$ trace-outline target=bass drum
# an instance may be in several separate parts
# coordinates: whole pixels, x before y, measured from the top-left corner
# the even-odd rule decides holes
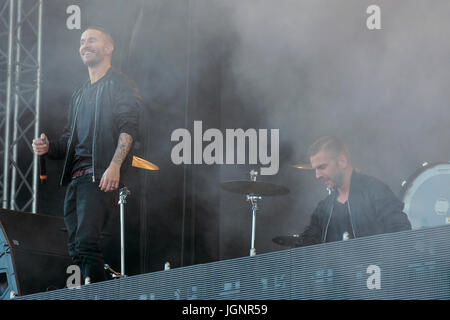
[[[403,182],[403,194],[402,199],[405,204],[404,212],[407,214],[413,229],[417,229],[442,225],[450,223],[450,163],[440,163],[431,165],[424,163],[422,167],[413,174],[408,180]]]

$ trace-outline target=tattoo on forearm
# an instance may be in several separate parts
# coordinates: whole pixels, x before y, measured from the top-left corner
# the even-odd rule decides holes
[[[125,159],[131,147],[133,140],[133,139],[129,134],[125,133],[121,133],[119,137],[119,139],[117,147],[114,156],[112,160],[115,164],[121,165]]]

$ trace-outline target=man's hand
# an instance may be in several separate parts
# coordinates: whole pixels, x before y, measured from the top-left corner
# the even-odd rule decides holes
[[[32,143],[32,145],[34,153],[38,155],[39,156],[43,155],[47,153],[49,149],[49,143],[47,138],[45,134],[43,132],[40,137],[40,139],[34,139]]]
[[[107,192],[118,189],[120,178],[120,169],[123,162],[131,147],[133,139],[129,134],[125,133],[121,133],[119,136],[119,141],[115,153],[111,162],[108,168],[103,175],[99,185],[99,187],[102,191]]]
[[[100,182],[99,187],[102,191],[107,192],[115,190],[118,188],[120,179],[120,166],[116,164],[112,161],[109,166],[103,175]]]

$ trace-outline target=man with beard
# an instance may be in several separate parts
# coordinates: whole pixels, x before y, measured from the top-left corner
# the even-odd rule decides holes
[[[355,171],[351,164],[347,147],[338,137],[325,136],[317,140],[309,147],[308,154],[312,167],[316,173],[316,178],[322,181],[331,192],[324,200],[320,201],[312,215],[310,223],[298,240],[297,245],[303,246],[342,240],[411,229],[411,225],[406,214],[402,212],[404,204],[396,197],[387,185],[375,178]]]
[[[124,175],[131,162],[129,152],[137,137],[139,113],[141,106],[141,100],[134,84],[123,74],[111,67],[111,58],[114,48],[114,43],[110,34],[102,27],[88,27],[81,36],[79,52],[82,60],[88,69],[89,79],[72,95],[67,124],[59,140],[49,142],[44,132],[39,139],[33,140],[33,150],[39,156],[46,155],[53,159],[65,159],[61,181],[61,185],[67,185],[64,207],[64,219],[68,234],[68,251],[75,264],[80,266],[85,284],[105,280],[104,261],[99,242],[102,229],[106,223],[109,215],[117,210],[118,191],[119,183],[123,182]]]

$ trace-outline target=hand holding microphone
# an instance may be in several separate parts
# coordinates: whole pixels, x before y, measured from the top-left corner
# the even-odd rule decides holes
[[[43,184],[45,183],[47,179],[46,166],[45,159],[44,155],[48,152],[49,146],[48,140],[45,134],[43,132],[40,137],[36,139],[34,139],[32,144],[33,148],[33,150],[39,157],[40,179],[41,183]]]
[[[41,156],[47,153],[49,149],[49,145],[48,140],[45,134],[43,132],[40,137],[33,140],[32,145],[34,153],[38,155],[39,156]]]

